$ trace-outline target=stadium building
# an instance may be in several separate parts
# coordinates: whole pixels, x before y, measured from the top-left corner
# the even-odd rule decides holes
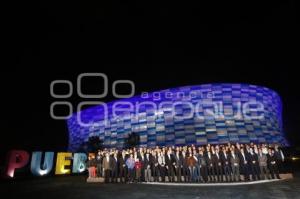
[[[286,141],[282,129],[282,107],[281,100],[278,94],[272,90],[264,87],[246,84],[205,84],[203,85],[187,86],[175,88],[149,93],[142,93],[141,95],[98,105],[81,111],[72,115],[72,117],[67,121],[69,132],[69,150],[76,151],[86,143],[91,136],[98,136],[105,147],[112,148],[122,148],[126,146],[126,141],[131,133],[133,133],[139,136],[139,146],[143,146],[152,147],[157,146],[204,145],[208,144],[237,143],[248,143],[252,142],[257,143],[279,143],[286,146]]]

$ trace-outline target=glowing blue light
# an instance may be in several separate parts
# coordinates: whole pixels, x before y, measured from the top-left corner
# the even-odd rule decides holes
[[[233,143],[238,142],[242,143],[257,142],[278,143],[287,144],[282,131],[282,125],[281,110],[282,106],[280,97],[277,93],[267,88],[248,84],[203,84],[205,85],[188,86],[176,88],[168,89],[161,91],[149,93],[144,92],[140,96],[108,102],[106,108],[101,105],[89,108],[75,114],[68,120],[69,136],[69,149],[73,151],[77,150],[88,140],[89,136],[98,136],[102,140],[105,147],[113,147],[122,148],[128,136],[131,132],[137,133],[140,138],[139,146],[146,146],[150,147],[158,145],[165,145],[169,146],[176,145],[194,144],[197,145],[225,143],[229,142]],[[89,126],[82,126],[78,121],[78,117],[85,124],[89,124]],[[191,112],[190,104],[198,108]],[[208,113],[215,113],[217,110],[218,118]],[[245,111],[243,107],[249,107]],[[186,117],[192,114],[193,117]]]

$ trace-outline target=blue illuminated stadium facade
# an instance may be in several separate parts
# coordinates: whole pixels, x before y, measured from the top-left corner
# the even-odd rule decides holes
[[[123,148],[127,138],[134,131],[139,137],[139,146],[145,146],[149,147],[160,146],[176,146],[193,144],[198,145],[230,143],[247,143],[251,142],[260,143],[279,143],[285,145],[286,143],[282,130],[282,119],[281,115],[282,107],[280,98],[277,93],[267,88],[248,84],[203,84],[205,85],[188,86],[164,90],[159,92],[145,93],[131,98],[123,99],[107,103],[107,117],[104,116],[104,107],[100,105],[89,108],[75,114],[67,121],[69,130],[69,150],[76,151],[88,140],[90,136],[99,136],[105,147],[110,147]],[[113,108],[116,103],[123,104],[117,106],[120,110],[113,116]],[[249,110],[244,112],[241,109],[246,103]],[[217,110],[220,115],[217,117],[210,114]],[[88,125],[80,125],[78,121],[78,116],[83,123]],[[132,109],[121,111],[122,108],[130,108]],[[188,105],[194,105],[194,110]],[[128,105],[133,103],[133,108]],[[154,103],[158,107],[153,107]]]

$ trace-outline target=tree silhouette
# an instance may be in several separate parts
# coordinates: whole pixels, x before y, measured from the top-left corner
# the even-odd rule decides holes
[[[102,150],[103,148],[103,141],[101,140],[100,139],[98,136],[91,136],[93,137],[89,137],[87,144],[87,151],[90,152],[94,152],[98,150]]]
[[[125,146],[126,148],[130,148],[137,147],[139,145],[140,139],[139,135],[137,133],[133,132],[131,133],[130,133],[128,137],[125,141]]]

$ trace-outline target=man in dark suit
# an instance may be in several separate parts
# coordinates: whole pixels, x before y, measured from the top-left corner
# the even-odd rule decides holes
[[[152,153],[152,174],[155,182],[159,182],[159,179],[160,173],[158,159],[158,155],[154,150]]]
[[[121,153],[118,158],[119,171],[120,175],[119,174],[120,178],[120,181],[123,182],[127,182],[127,170],[126,161],[128,157],[127,156],[125,151],[122,151],[122,155]]]
[[[254,152],[252,148],[250,148],[249,161],[251,174],[252,176],[252,180],[258,180],[260,179],[259,172],[258,157],[259,156],[255,153]]]
[[[220,154],[222,162],[223,168],[223,172],[225,176],[226,182],[232,181],[231,174],[230,159],[230,154],[228,154],[225,147],[223,147],[222,152]]]
[[[153,163],[152,156],[150,153],[150,151],[148,148],[147,151],[144,156],[144,163],[143,167],[144,169],[144,173],[145,177],[144,175],[145,182],[150,182],[152,180],[151,177],[152,176],[151,173],[151,168]]]
[[[207,154],[206,160],[208,168],[208,173],[210,182],[214,182],[216,181],[215,176],[215,171],[213,159],[212,155],[210,151],[208,151]]]
[[[142,149],[140,149],[140,151],[138,153],[138,157],[139,161],[141,164],[142,165],[141,170],[141,178],[140,176],[141,181],[145,181],[145,169],[146,171],[145,164],[145,155]]]
[[[208,174],[207,165],[206,158],[202,150],[200,150],[198,157],[198,163],[200,166],[200,173],[203,180],[203,182],[207,182],[208,180]]]
[[[186,182],[190,181],[190,177],[188,165],[188,155],[186,151],[184,149],[181,154],[182,154],[183,163],[182,168],[182,173],[184,177],[184,181]]]
[[[102,163],[103,157],[101,151],[99,150],[96,157],[97,172],[97,177],[102,177],[102,169],[103,171],[102,167]]]
[[[282,151],[279,147],[279,145],[275,145],[275,147],[274,154],[277,160],[277,164],[279,172],[285,173],[286,169],[285,171],[284,165],[285,157]]]
[[[161,151],[160,153],[159,151],[158,158],[159,172],[161,179],[162,182],[165,182],[166,168],[165,157],[166,153],[165,155],[163,151]]]
[[[240,181],[240,169],[239,171],[240,164],[240,160],[238,155],[237,155],[235,150],[233,150],[235,149],[231,150],[230,159],[230,161],[232,172],[233,177],[232,177],[234,181]]]
[[[223,181],[222,163],[221,157],[219,151],[219,149],[216,149],[215,154],[213,156],[213,161],[215,172],[215,173],[217,176],[218,183],[219,182]]]
[[[244,148],[241,148],[238,154],[240,160],[240,164],[242,172],[244,176],[244,180],[247,181],[251,180],[250,179],[249,174],[249,154],[246,152],[245,152]]]
[[[112,181],[113,182],[117,183],[118,179],[118,159],[117,154],[115,151],[114,153],[110,160],[111,169],[111,173]]]
[[[262,149],[259,149],[258,159],[260,170],[261,179],[270,179],[269,174],[268,164],[268,160],[267,155],[262,152]]]
[[[268,151],[268,156],[267,154],[268,160],[268,165],[271,175],[272,179],[276,178],[275,177],[279,179],[280,179],[278,167],[277,163],[277,159],[274,153],[274,150],[270,149]]]
[[[169,182],[174,182],[175,175],[174,172],[175,160],[172,153],[171,149],[170,148],[167,152],[166,156],[165,157],[166,166],[168,177]]]
[[[111,158],[109,152],[107,152],[106,151],[105,156],[103,159],[102,163],[104,171],[105,181],[107,184],[110,180],[111,172]]]

